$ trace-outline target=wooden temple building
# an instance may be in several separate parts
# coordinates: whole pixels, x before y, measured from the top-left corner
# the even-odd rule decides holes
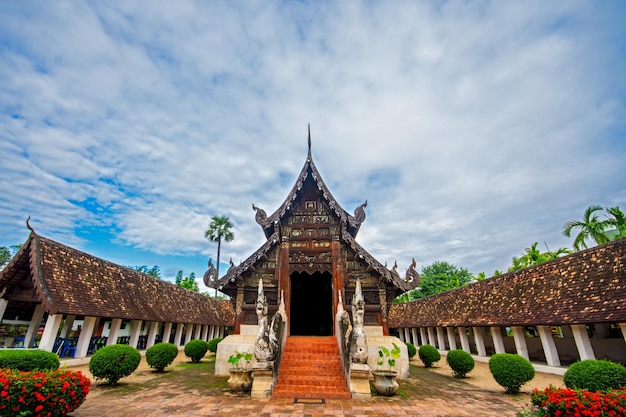
[[[305,163],[293,187],[285,200],[273,214],[267,215],[265,211],[253,204],[252,208],[256,211],[256,219],[267,240],[260,248],[238,266],[232,265],[223,278],[207,282],[209,286],[215,287],[235,300],[235,333],[239,333],[241,325],[257,325],[255,309],[259,280],[262,280],[271,315],[276,311],[282,293],[289,322],[288,335],[333,335],[334,321],[340,295],[345,302],[349,304],[354,293],[356,280],[360,279],[366,306],[364,321],[366,326],[381,326],[385,335],[389,334],[387,319],[390,304],[395,297],[417,286],[416,273],[412,267],[405,280],[401,278],[395,267],[391,270],[371,256],[356,240],[357,233],[366,217],[365,209],[367,201],[355,209],[353,216],[341,207],[324,182],[312,158],[309,132],[308,152]]]

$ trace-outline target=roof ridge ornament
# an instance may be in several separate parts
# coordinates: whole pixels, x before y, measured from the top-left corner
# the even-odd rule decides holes
[[[311,159],[311,136],[310,123],[308,123],[308,158]]]
[[[35,230],[32,227],[29,222],[31,218],[31,216],[29,215],[26,221],[27,228],[34,234],[36,234]]]

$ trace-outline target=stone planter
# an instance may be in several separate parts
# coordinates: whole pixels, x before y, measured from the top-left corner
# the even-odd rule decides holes
[[[373,384],[378,394],[386,396],[393,396],[398,391],[399,385],[396,379],[397,372],[393,371],[382,371],[371,371],[374,378]]]
[[[227,382],[232,392],[247,392],[251,390],[253,379],[252,374],[253,370],[229,369],[230,377]]]

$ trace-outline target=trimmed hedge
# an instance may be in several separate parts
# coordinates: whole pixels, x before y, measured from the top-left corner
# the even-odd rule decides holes
[[[417,351],[416,347],[411,343],[405,343],[406,347],[407,347],[407,351],[409,359],[413,358],[416,355]]]
[[[157,372],[161,372],[174,361],[179,352],[177,346],[171,343],[157,343],[146,350],[146,362],[151,368],[155,368]]]
[[[216,353],[218,344],[224,339],[222,338],[214,338],[208,342],[208,350],[213,353]]]
[[[514,394],[519,392],[522,385],[534,378],[535,374],[534,368],[528,360],[521,356],[514,354],[503,353],[492,355],[489,361],[489,368],[494,378],[498,384],[505,388],[506,393]]]
[[[418,352],[420,359],[424,364],[425,367],[431,367],[434,363],[439,361],[442,358],[439,352],[434,346],[426,344],[428,345],[423,345],[419,348]]]
[[[459,349],[448,351],[446,359],[447,364],[452,368],[454,376],[457,378],[465,378],[466,374],[473,370],[475,365],[473,357],[466,351]]]
[[[115,344],[100,349],[94,353],[89,363],[89,370],[96,379],[103,379],[112,385],[116,385],[120,379],[133,373],[137,368],[141,359],[141,355],[137,349],[127,345],[119,344]]]
[[[0,368],[5,368],[23,371],[46,370],[52,371],[58,369],[60,365],[59,357],[54,353],[41,350],[26,349],[24,350],[2,349],[0,352]]]
[[[187,357],[190,357],[193,363],[197,363],[201,361],[201,360],[205,355],[208,350],[208,343],[204,341],[199,339],[195,339],[187,343],[184,348],[184,352]]]
[[[579,389],[591,391],[610,391],[617,388],[626,387],[626,367],[616,363],[606,360],[586,360],[573,363],[565,373],[563,379],[564,384],[569,388],[574,389]]]
[[[0,369],[0,385],[2,389],[0,395],[0,416],[41,416],[54,417],[63,416],[73,411],[81,405],[89,392],[91,381],[79,371],[66,370],[44,371],[29,371],[25,372],[8,369]]]

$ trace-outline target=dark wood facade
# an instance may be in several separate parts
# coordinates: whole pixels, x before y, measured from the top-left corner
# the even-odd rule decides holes
[[[236,313],[236,332],[241,324],[257,324],[255,305],[259,280],[262,279],[270,314],[277,310],[282,292],[290,324],[290,334],[333,334],[332,319],[336,312],[340,293],[345,304],[350,304],[358,277],[361,281],[366,304],[365,325],[383,325],[384,333],[388,333],[387,312],[392,299],[401,293],[413,288],[416,283],[401,279],[395,270],[390,270],[375,259],[354,240],[365,217],[366,202],[357,208],[353,216],[341,208],[324,183],[312,159],[309,139],[309,149],[306,161],[293,188],[279,209],[269,216],[260,207],[252,206],[256,213],[256,221],[262,228],[267,240],[264,245],[238,266],[232,265],[224,277],[209,284],[232,297]]]

